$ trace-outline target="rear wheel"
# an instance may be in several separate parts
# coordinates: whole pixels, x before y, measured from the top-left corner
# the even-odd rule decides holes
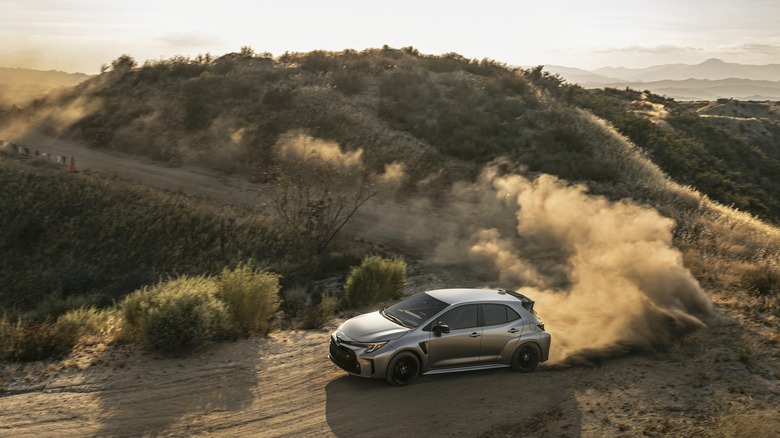
[[[391,359],[388,365],[386,375],[386,379],[392,386],[402,386],[412,383],[418,377],[420,368],[419,360],[417,358],[413,353],[407,352],[402,352]]]
[[[512,359],[511,366],[514,370],[525,373],[534,371],[539,363],[541,354],[537,345],[532,343],[526,343],[517,348]]]

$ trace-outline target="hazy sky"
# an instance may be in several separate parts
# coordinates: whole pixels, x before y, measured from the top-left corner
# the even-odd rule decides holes
[[[208,52],[219,55],[239,50],[242,45],[279,55],[287,51],[362,49],[387,45],[398,48],[410,45],[429,55],[456,52],[470,58],[490,58],[516,66],[559,65],[589,69],[607,66],[645,67],[651,65],[680,62],[694,64],[715,56],[726,61],[757,64],[780,63],[780,0],[536,0],[449,1],[293,0],[259,1],[244,0],[0,0],[0,66],[93,73],[126,52],[137,60],[168,58],[175,55],[193,56]]]

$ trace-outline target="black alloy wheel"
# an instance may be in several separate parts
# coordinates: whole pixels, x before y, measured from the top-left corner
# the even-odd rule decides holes
[[[511,365],[514,370],[525,373],[534,371],[539,363],[541,354],[539,349],[534,343],[526,343],[517,348],[513,356]]]
[[[410,384],[418,377],[420,369],[419,361],[413,353],[407,352],[402,352],[391,359],[388,365],[386,378],[389,383],[394,386],[401,386]]]

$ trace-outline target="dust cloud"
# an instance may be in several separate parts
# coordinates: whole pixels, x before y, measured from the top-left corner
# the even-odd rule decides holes
[[[329,164],[342,169],[358,168],[362,166],[362,158],[363,150],[359,149],[351,152],[343,152],[338,143],[315,138],[305,134],[297,132],[289,132],[281,136],[277,142],[277,149],[279,156],[286,158],[291,158],[304,161],[307,161],[315,157]]]
[[[382,183],[386,185],[398,187],[401,185],[406,177],[406,174],[403,163],[393,162],[395,163],[388,164],[384,166],[384,173],[378,175],[378,180]]]
[[[15,105],[10,106],[10,115],[4,119],[0,131],[5,139],[16,139],[26,136],[30,131],[40,130],[50,135],[58,136],[74,123],[99,108],[99,102],[91,102],[84,98],[79,98],[54,106],[43,106],[32,111]],[[0,90],[0,110],[5,108],[2,90]]]
[[[450,202],[433,217],[422,219],[407,227],[405,239],[424,244],[433,249],[427,255],[432,263],[467,267],[495,287],[513,288],[536,301],[536,308],[553,337],[551,361],[572,363],[584,359],[620,353],[627,350],[656,348],[685,333],[704,326],[700,318],[710,311],[710,302],[694,277],[683,264],[682,255],[672,242],[673,221],[660,215],[656,210],[627,201],[613,201],[589,194],[585,186],[568,184],[549,175],[541,175],[533,179],[500,171],[498,165],[484,169],[477,183],[457,185],[450,194]],[[387,220],[400,219],[388,213]]]

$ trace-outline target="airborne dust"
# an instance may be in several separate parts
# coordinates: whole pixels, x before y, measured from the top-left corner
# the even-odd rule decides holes
[[[405,222],[402,239],[423,248],[431,248],[425,255],[432,263],[462,267],[474,271],[492,287],[512,288],[532,298],[553,339],[550,361],[572,363],[633,349],[650,349],[667,343],[675,337],[704,326],[700,318],[710,312],[710,302],[697,281],[683,264],[682,255],[672,242],[674,222],[653,209],[628,201],[610,201],[604,197],[588,194],[585,186],[568,184],[549,175],[539,175],[532,179],[502,170],[500,164],[485,167],[477,183],[456,185],[450,192],[446,206],[435,208],[436,214],[410,217],[402,210],[383,207],[377,231],[390,222]],[[417,200],[422,210],[430,210],[426,200]]]

